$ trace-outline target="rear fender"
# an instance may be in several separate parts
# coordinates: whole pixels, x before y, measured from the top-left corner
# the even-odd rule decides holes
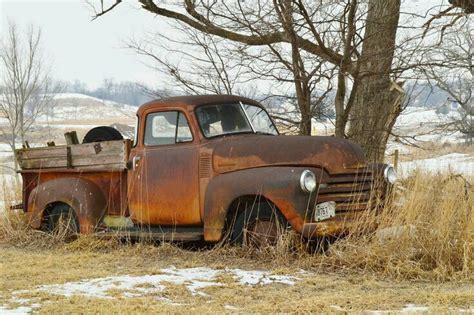
[[[249,169],[223,174],[218,176],[211,180],[205,195],[204,214],[204,239],[208,241],[219,241],[223,234],[228,211],[233,201],[242,196],[254,195],[263,197],[273,203],[279,210],[293,228],[299,233],[302,229],[304,221],[311,198],[310,194],[304,193],[300,187],[299,181],[302,171],[308,168],[294,167],[264,167],[260,168]],[[320,175],[322,170],[312,169],[316,174],[316,176]]]
[[[30,224],[34,228],[40,228],[43,218],[44,211],[52,204],[60,202],[67,204],[74,210],[80,225],[80,231],[85,234],[92,233],[104,215],[106,210],[106,202],[103,194],[99,187],[92,182],[84,179],[76,178],[62,178],[45,182],[37,186],[31,193],[28,200],[28,205],[27,212]]]

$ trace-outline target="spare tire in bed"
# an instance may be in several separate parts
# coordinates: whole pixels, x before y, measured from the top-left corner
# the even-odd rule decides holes
[[[84,138],[82,143],[102,142],[103,141],[123,140],[123,137],[120,132],[116,129],[112,127],[106,126],[100,126],[92,129],[88,131]]]

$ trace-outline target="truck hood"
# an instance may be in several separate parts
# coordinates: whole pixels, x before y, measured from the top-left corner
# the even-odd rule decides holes
[[[213,160],[214,170],[219,173],[225,173],[243,169],[270,166],[303,166],[323,168],[331,174],[346,173],[367,166],[366,162],[362,149],[357,145],[349,141],[342,139],[333,137],[311,136],[276,136],[252,135],[250,136],[235,136],[220,140],[214,147]]]

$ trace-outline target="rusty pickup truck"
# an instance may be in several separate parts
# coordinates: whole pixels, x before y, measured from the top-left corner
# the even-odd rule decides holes
[[[145,236],[161,240],[201,240],[214,243],[226,238],[236,243],[241,243],[252,237],[274,238],[281,230],[292,229],[308,240],[329,235],[342,235],[349,232],[360,215],[377,212],[383,203],[384,191],[396,181],[395,170],[389,165],[367,163],[361,148],[352,142],[340,138],[317,136],[281,136],[274,123],[263,106],[254,100],[236,96],[213,95],[178,97],[149,102],[138,108],[136,129],[133,141],[123,140],[115,129],[86,135],[84,143],[34,148],[17,149],[16,156],[20,164],[23,183],[23,208],[32,227],[52,231],[65,224],[75,233],[109,235]]]

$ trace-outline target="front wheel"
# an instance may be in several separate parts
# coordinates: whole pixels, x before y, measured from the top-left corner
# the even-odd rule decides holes
[[[69,206],[65,204],[58,204],[53,206],[48,210],[45,219],[44,230],[51,234],[55,237],[66,241],[70,241],[75,239],[79,233],[79,224],[73,209]]]
[[[287,221],[272,204],[264,203],[260,203],[258,204],[254,204],[246,205],[242,211],[238,212],[233,227],[230,239],[232,244],[240,244],[246,246],[252,246],[258,248],[262,248],[266,246],[275,246],[279,239],[286,229],[287,225]]]

